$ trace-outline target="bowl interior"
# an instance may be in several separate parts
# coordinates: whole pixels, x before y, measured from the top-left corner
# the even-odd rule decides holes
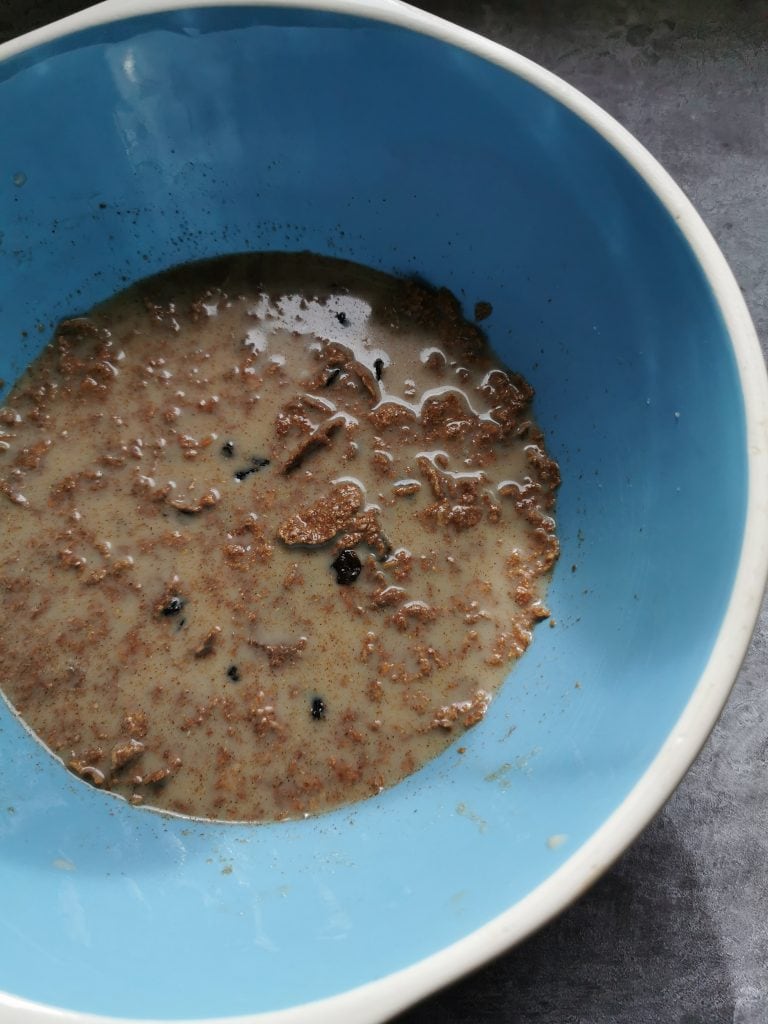
[[[604,138],[546,93],[500,67],[430,37],[366,19],[316,12],[222,7],[143,16],[67,36],[0,63],[0,318],[0,376],[10,383],[45,341],[56,318],[82,310],[136,278],[185,260],[246,249],[311,249],[397,272],[416,272],[457,292],[470,310],[477,299],[494,304],[487,332],[504,359],[536,385],[536,412],[564,474],[558,509],[562,554],[550,592],[556,628],[543,627],[483,721],[437,761],[380,797],[314,820],[253,827],[189,822],[131,808],[73,780],[0,705],[0,989],[57,1006],[118,1016],[197,1017],[271,1010],[337,993],[410,964],[469,933],[530,893],[572,854],[623,800],[673,728],[712,649],[732,587],[745,519],[747,477],[744,411],[731,345],[710,288],[677,225],[649,187]]]

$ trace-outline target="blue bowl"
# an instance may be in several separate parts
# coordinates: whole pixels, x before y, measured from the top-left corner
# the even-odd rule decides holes
[[[180,6],[163,1],[163,11],[112,1],[0,48],[0,376],[10,383],[38,351],[58,317],[80,311],[140,277],[185,260],[242,250],[313,250],[448,285],[468,303],[492,301],[489,337],[506,362],[535,383],[537,413],[564,474],[558,509],[562,553],[549,594],[557,628],[542,628],[483,722],[462,738],[466,755],[449,750],[405,782],[369,801],[310,820],[255,826],[196,822],[131,808],[71,778],[0,701],[0,1020],[61,1021],[51,1009],[137,1019],[219,1018],[240,1014],[266,1021],[375,1021],[516,942],[572,900],[621,852],[666,799],[699,749],[725,700],[752,631],[766,572],[768,405],[764,366],[745,307],[724,260],[687,200],[649,155],[608,116],[558,79],[498,46],[390,0],[317,4]]]

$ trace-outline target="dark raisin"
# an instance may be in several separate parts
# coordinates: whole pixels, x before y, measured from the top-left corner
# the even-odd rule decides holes
[[[347,316],[345,312],[341,311],[336,313],[336,318],[341,325],[345,326],[348,324],[348,320]]]
[[[311,703],[311,715],[313,719],[318,720],[325,718],[326,708],[325,702],[320,697],[314,697]]]
[[[168,601],[161,609],[161,615],[168,617],[173,616],[181,612],[185,604],[184,600],[177,596],[173,596]]]
[[[263,457],[250,457],[251,467],[241,470],[236,471],[234,475],[237,480],[241,481],[251,474],[257,472],[270,464],[270,460]]]
[[[336,571],[337,577],[337,583],[343,585],[348,585],[354,582],[360,574],[362,569],[362,564],[358,555],[353,549],[343,549],[332,564],[332,568]]]
[[[234,451],[234,444],[230,441],[226,441],[221,448],[221,453],[224,457],[229,458],[233,457]]]
[[[374,362],[374,369],[377,382],[382,379],[382,374],[384,366],[383,360],[381,358],[377,358]]]
[[[238,682],[241,679],[238,667],[236,665],[232,665],[227,669],[227,673],[228,678],[234,682]]]
[[[331,369],[325,381],[324,386],[327,387],[331,385],[339,376],[341,372],[340,368],[336,367],[337,368]]]

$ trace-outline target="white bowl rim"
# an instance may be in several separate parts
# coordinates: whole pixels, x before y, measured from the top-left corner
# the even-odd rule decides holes
[[[567,907],[608,869],[668,800],[701,749],[724,707],[755,628],[768,573],[768,378],[760,344],[741,291],[717,243],[685,194],[647,149],[602,108],[554,74],[508,48],[398,0],[153,0],[107,0],[0,45],[0,63],[32,48],[85,29],[132,17],[198,7],[274,7],[308,9],[378,20],[438,39],[474,54],[513,73],[547,93],[601,134],[640,174],[676,222],[702,268],[718,304],[733,346],[745,407],[748,465],[748,503],[742,548],[731,596],[712,653],[684,710],[654,760],[616,810],[564,864],[520,901],[459,941],[397,972],[326,999],[281,1010],[203,1019],[210,1024],[377,1024],[481,965],[527,937]],[[0,1024],[168,1024],[168,1020],[118,1018],[53,1008],[0,991]]]

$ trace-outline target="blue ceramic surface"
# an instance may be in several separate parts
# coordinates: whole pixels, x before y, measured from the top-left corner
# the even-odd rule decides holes
[[[46,340],[57,317],[82,311],[131,281],[183,260],[248,249],[310,249],[398,272],[415,272],[455,290],[470,308],[481,298],[494,304],[487,332],[504,359],[536,385],[536,411],[564,474],[558,509],[562,554],[549,595],[557,627],[543,627],[483,721],[442,757],[382,796],[313,820],[255,827],[191,822],[134,809],[75,780],[0,706],[0,990],[76,1010],[137,1017],[201,1017],[280,1008],[336,993],[401,968],[457,940],[519,900],[561,864],[616,808],[652,760],[688,700],[711,651],[733,583],[745,517],[747,486],[744,410],[730,343],[709,286],[675,222],[637,173],[595,131],[549,96],[503,69],[437,40],[364,19],[298,11],[221,8],[145,16],[66,37],[0,64],[0,376],[10,383]]]

